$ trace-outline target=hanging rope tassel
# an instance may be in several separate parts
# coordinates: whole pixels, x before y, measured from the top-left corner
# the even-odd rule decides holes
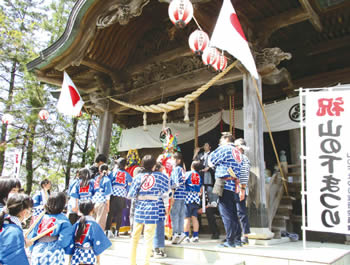
[[[143,117],[143,130],[145,131],[149,130],[147,128],[147,114],[148,113],[144,112]]]
[[[163,121],[163,129],[166,127],[167,123],[167,112],[164,112],[163,117],[162,115]]]
[[[184,108],[184,122],[188,123],[190,122],[189,115],[189,101],[186,101]]]

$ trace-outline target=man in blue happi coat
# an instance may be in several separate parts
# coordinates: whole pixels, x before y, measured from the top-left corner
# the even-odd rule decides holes
[[[234,145],[234,137],[230,134],[224,134],[221,138],[219,147],[209,155],[209,163],[211,167],[215,167],[215,178],[225,179],[224,189],[222,194],[219,198],[219,210],[222,218],[226,233],[226,241],[219,247],[230,247],[241,246],[241,227],[238,219],[236,203],[237,198],[236,193],[237,192],[236,185],[239,181],[230,175],[228,170],[231,168],[238,179],[241,177],[242,162],[243,158],[241,152]]]

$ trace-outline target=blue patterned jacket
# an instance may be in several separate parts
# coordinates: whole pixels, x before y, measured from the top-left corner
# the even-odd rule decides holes
[[[228,172],[228,168],[231,167],[236,175],[240,180],[241,176],[241,173],[243,157],[240,151],[232,144],[231,143],[220,146],[209,155],[209,164],[215,167],[215,178],[227,178],[231,176]],[[224,189],[235,192],[235,180],[227,180],[225,184]]]

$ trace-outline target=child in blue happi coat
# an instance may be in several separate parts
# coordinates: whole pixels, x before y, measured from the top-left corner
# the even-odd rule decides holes
[[[169,191],[169,178],[165,175],[159,172],[152,172],[156,162],[155,158],[151,155],[145,155],[142,160],[142,166],[145,170],[136,176],[133,181],[128,194],[128,198],[136,198],[135,209],[133,234],[132,235],[130,264],[135,265],[136,263],[137,247],[140,236],[144,227],[144,239],[146,252],[144,265],[150,265],[150,258],[152,250],[152,244],[157,224],[165,213],[165,208],[163,212],[160,208],[159,200],[163,197],[163,195]]]
[[[62,212],[65,206],[66,200],[65,194],[61,192],[50,195],[45,206],[46,214],[41,219],[27,238],[33,238],[42,233],[55,226],[57,226],[54,230],[43,237],[34,242],[32,249],[31,264],[34,265],[65,265],[65,254],[72,242],[72,225],[66,216]]]
[[[186,235],[185,242],[190,242],[189,234],[190,226],[190,221],[192,220],[193,229],[193,233],[191,241],[194,242],[199,242],[198,235],[199,228],[198,217],[198,211],[200,207],[200,195],[202,192],[202,182],[199,173],[198,173],[201,167],[200,161],[193,161],[191,165],[191,171],[186,172],[185,179],[185,188],[186,192],[185,205],[185,213],[184,228],[184,232]]]
[[[29,246],[29,240],[27,244],[24,237],[21,223],[31,216],[31,210],[33,205],[33,201],[28,195],[22,194],[13,194],[7,201],[5,210],[0,213],[0,264],[7,265],[17,264],[20,265],[29,265],[28,259],[25,252],[25,245]]]
[[[112,187],[110,179],[108,177],[108,167],[105,163],[99,166],[99,175],[95,177],[93,184],[93,195],[92,200],[95,204],[95,213],[96,221],[101,227],[104,231],[106,223],[109,209],[110,197],[112,193]]]
[[[100,264],[99,255],[107,249],[112,245],[111,243],[104,233],[99,224],[95,221],[93,217],[94,209],[94,204],[90,201],[84,201],[79,206],[79,210],[83,215],[77,223],[73,227],[73,236],[74,244],[71,245],[69,252],[70,255],[72,255],[71,261],[71,265],[88,264]]]
[[[126,205],[126,197],[132,182],[132,178],[129,173],[125,171],[126,162],[127,162],[125,158],[119,158],[116,162],[117,168],[110,173],[109,175],[112,185],[113,194],[111,195],[109,212],[108,215],[106,226],[107,233],[109,237],[119,236],[119,231],[122,223],[123,217],[123,211]],[[116,230],[114,235],[110,230],[113,218],[116,220]],[[124,218],[129,219],[129,215]]]
[[[180,244],[184,240],[186,236],[184,233],[185,204],[186,191],[185,190],[185,172],[183,168],[183,159],[181,153],[176,152],[173,157],[176,162],[176,167],[172,170],[170,178],[171,182],[171,188],[173,192],[172,206],[170,214],[171,214],[172,225],[173,231],[173,235],[172,244]]]
[[[37,191],[33,197],[34,207],[33,217],[33,221],[34,221],[36,217],[40,215],[44,210],[44,206],[50,194],[51,184],[51,183],[48,179],[44,179],[40,184],[41,188],[39,191]]]
[[[69,185],[67,192],[67,193],[69,197],[67,205],[67,216],[73,226],[76,222],[79,218],[78,215],[77,199],[71,196],[72,192],[72,191],[77,183],[79,183],[79,169],[76,173],[76,175],[70,180]]]
[[[90,177],[90,173],[88,169],[87,168],[83,168],[79,170],[79,181],[75,182],[74,187],[71,188],[71,191],[69,195],[70,196],[76,199],[76,201],[75,208],[71,209],[75,212],[78,212],[78,208],[79,202],[87,201],[88,200],[92,200],[93,193],[94,189],[94,182]]]

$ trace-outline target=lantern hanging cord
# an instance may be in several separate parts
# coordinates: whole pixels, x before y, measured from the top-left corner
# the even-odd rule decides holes
[[[114,102],[124,106],[128,108],[133,109],[137,111],[147,113],[145,112],[156,113],[164,113],[176,110],[181,108],[185,106],[186,102],[190,103],[196,99],[213,85],[230,71],[234,67],[238,64],[239,60],[237,60],[234,62],[222,72],[215,76],[210,81],[193,92],[189,94],[184,97],[179,98],[174,101],[170,101],[165,104],[161,103],[156,105],[153,104],[148,106],[144,106],[136,105],[125,102],[109,97],[108,98]]]
[[[196,19],[194,15],[193,14],[193,19],[195,22],[198,28],[202,31],[203,31],[201,27]]]

